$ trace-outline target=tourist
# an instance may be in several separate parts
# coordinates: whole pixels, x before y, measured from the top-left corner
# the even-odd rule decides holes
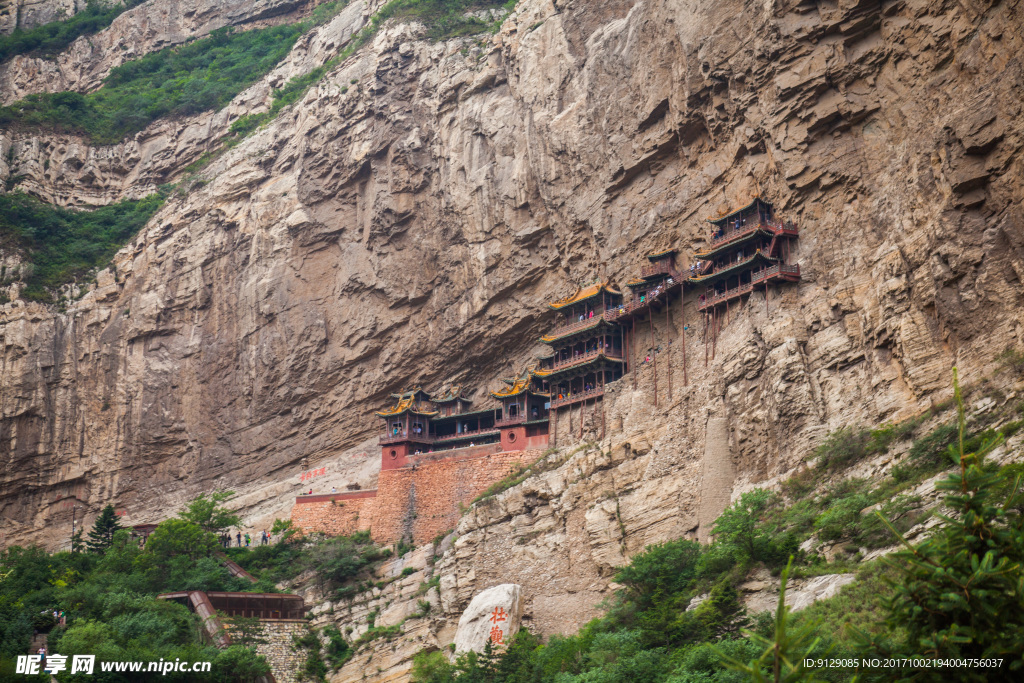
[[[332,486],[331,491],[332,494],[335,494],[336,492],[336,487]]]
[[[272,539],[272,534],[269,532],[267,532],[267,543],[270,544]]]
[[[261,545],[266,545],[266,532],[264,529],[261,533]]]
[[[46,663],[46,659],[47,651],[45,646],[40,647],[37,653],[40,657],[40,667],[45,670]]]
[[[245,535],[245,547],[249,549],[251,542],[251,537],[248,531]]]
[[[313,494],[313,490],[311,487],[308,493],[308,495],[312,495]]]
[[[592,309],[589,314],[589,319],[592,319],[594,316],[594,312]]]
[[[240,531],[236,533],[237,545],[240,548],[242,544],[242,537]]]

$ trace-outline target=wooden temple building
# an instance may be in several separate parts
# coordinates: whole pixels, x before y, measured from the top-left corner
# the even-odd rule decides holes
[[[679,267],[676,248],[648,254],[639,276],[626,282],[630,295],[628,300],[607,281],[576,289],[571,295],[547,304],[557,315],[556,326],[539,340],[551,349],[523,374],[503,380],[506,387],[489,395],[498,403],[475,409],[457,385],[432,396],[419,388],[390,396],[397,402],[390,408],[375,412],[382,420],[381,446],[384,469],[411,465],[410,456],[464,447],[500,443],[503,451],[542,447],[554,442],[560,413],[568,410],[570,433],[574,432],[572,407],[579,406],[579,432],[582,437],[584,410],[589,406],[595,418],[607,384],[630,374],[635,389],[638,366],[653,364],[654,406],[658,401],[658,363],[667,364],[668,395],[672,396],[673,345],[679,349],[684,384],[688,384],[685,336],[687,332],[685,291],[697,289],[696,311],[702,316],[706,364],[731,309],[743,297],[764,287],[766,307],[770,285],[800,281],[800,266],[788,263],[792,242],[799,234],[794,223],[777,220],[771,204],[757,197],[749,205],[708,221],[714,230],[706,246],[696,251],[691,265]],[[680,316],[678,328],[682,329],[683,343],[675,339],[674,311]],[[659,339],[655,329],[663,318],[667,332]],[[604,411],[601,405],[600,425],[604,437]]]
[[[466,447],[500,443],[503,451],[547,446],[549,396],[535,388],[528,371],[521,376],[505,380],[506,388],[491,394],[498,402],[483,408],[473,409],[471,400],[464,395],[461,386],[449,387],[432,396],[419,388],[390,396],[397,402],[391,407],[374,413],[382,419],[379,443],[382,449],[382,469],[394,469],[413,464],[415,456]]]
[[[787,263],[790,252],[790,241],[798,237],[798,230],[792,222],[783,222],[776,219],[772,205],[756,197],[750,204],[718,218],[707,220],[715,228],[708,245],[695,253],[696,260],[688,282],[699,291],[697,310],[705,315],[705,349],[710,345],[712,356],[724,320],[728,320],[731,305],[738,304],[741,298],[763,287],[767,308],[769,286],[774,283],[797,282],[800,278],[799,266]]]

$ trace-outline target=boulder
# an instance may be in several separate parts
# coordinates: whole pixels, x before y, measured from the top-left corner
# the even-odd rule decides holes
[[[514,584],[503,584],[485,590],[474,597],[460,618],[455,638],[455,656],[471,650],[482,652],[489,641],[496,645],[506,645],[519,629],[521,623],[523,608],[523,596],[521,586]]]

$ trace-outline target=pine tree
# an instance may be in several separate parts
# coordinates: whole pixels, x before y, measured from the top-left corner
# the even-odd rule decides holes
[[[821,639],[816,635],[818,623],[807,623],[795,628],[790,625],[791,610],[785,603],[786,588],[792,563],[792,556],[780,578],[780,592],[778,600],[772,637],[768,638],[749,631],[744,633],[765,649],[758,659],[748,662],[740,661],[729,656],[719,649],[715,648],[727,668],[745,674],[752,683],[821,683],[822,679],[817,678],[813,669],[808,666],[809,661],[819,658],[827,658],[832,648],[822,648]]]
[[[103,553],[112,544],[114,533],[122,528],[117,519],[115,511],[112,505],[108,504],[103,509],[95,521],[92,529],[88,534],[88,539],[86,545],[89,551],[95,553]]]
[[[937,658],[1001,659],[1004,664],[998,668],[971,667],[955,669],[957,681],[1023,680],[1024,670],[1024,518],[1021,514],[1024,498],[1020,492],[1020,480],[984,464],[984,457],[1002,442],[1001,435],[982,444],[976,453],[965,453],[966,422],[962,396],[954,368],[954,394],[958,409],[958,439],[946,452],[959,469],[936,484],[936,489],[948,492],[944,504],[951,514],[938,516],[945,524],[915,548],[882,517],[906,548],[888,559],[898,572],[886,622],[891,638],[905,632],[902,643],[871,639],[861,632],[858,636],[862,650],[870,656],[883,657],[890,653]],[[904,670],[901,680],[948,681],[951,669],[921,668]]]

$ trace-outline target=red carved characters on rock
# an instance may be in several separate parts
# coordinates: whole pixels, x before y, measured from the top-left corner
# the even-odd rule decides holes
[[[490,632],[490,641],[494,644],[503,644],[503,631],[497,624],[501,622],[507,621],[507,614],[502,607],[495,607],[489,619],[494,625]]]

